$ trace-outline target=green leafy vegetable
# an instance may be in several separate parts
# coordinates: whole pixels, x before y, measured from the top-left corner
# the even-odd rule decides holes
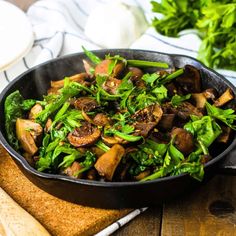
[[[31,109],[36,103],[36,100],[32,99],[26,99],[25,101],[24,99],[21,105],[21,108],[25,111],[27,111]]]
[[[236,129],[236,125],[234,125],[236,119],[236,115],[234,110],[232,109],[224,109],[218,108],[212,105],[207,102],[206,103],[206,107],[208,115],[217,119],[221,121],[231,128],[234,129]]]
[[[171,99],[171,104],[176,107],[180,105],[183,101],[188,100],[191,96],[191,94],[189,94],[182,96],[175,94],[177,95],[174,95]]]
[[[17,150],[19,149],[19,142],[17,138],[16,137],[15,127],[16,121],[17,118],[21,118],[23,115],[21,106],[23,101],[23,98],[18,90],[7,96],[7,97],[4,104],[5,124],[5,126],[7,138],[10,144]]]
[[[76,173],[78,174],[83,172],[91,168],[91,166],[92,168],[96,160],[96,158],[95,154],[89,151],[86,151],[85,156],[85,158],[83,162],[80,162],[80,163],[84,168],[78,172]]]
[[[95,64],[99,64],[101,61],[102,60],[93,53],[89,51],[82,46],[82,48],[87,57]]]
[[[154,86],[153,85],[160,77],[160,75],[156,73],[150,74],[147,73],[142,76],[142,80],[144,80],[146,84],[149,84],[150,86]]]
[[[162,86],[159,86],[153,89],[151,92],[156,95],[158,102],[162,102],[164,100],[168,97],[167,95],[168,91],[167,89],[164,85],[160,85]]]
[[[153,12],[161,13],[164,17],[160,18],[155,18],[152,20],[152,24],[158,32],[168,36],[172,36],[176,37],[181,30],[193,28],[198,30],[198,34],[202,39],[202,43],[199,50],[198,59],[208,66],[212,67],[232,69],[232,70],[236,70],[236,53],[235,55],[236,47],[236,40],[235,36],[236,32],[236,19],[235,15],[236,9],[236,2],[228,0],[196,1],[180,0],[182,1],[166,0],[161,0],[161,4],[155,1],[151,1]]]
[[[221,133],[222,131],[219,125],[209,116],[204,116],[200,118],[194,117],[192,117],[192,121],[189,121],[186,125],[185,123],[184,129],[185,129],[194,135],[196,138],[198,140],[207,147],[209,147],[213,142]]]
[[[42,112],[41,111],[37,117],[36,116],[36,121],[39,123],[44,123],[50,115],[56,111],[56,110],[60,109],[69,98],[79,94],[81,91],[80,87],[76,86],[79,84],[75,82],[70,82],[69,85],[61,89],[61,94],[57,95],[57,96],[53,102],[48,104]]]

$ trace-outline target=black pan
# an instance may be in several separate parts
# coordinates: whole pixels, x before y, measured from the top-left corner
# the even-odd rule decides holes
[[[103,182],[75,179],[66,176],[49,174],[39,172],[31,167],[24,158],[9,145],[6,139],[4,124],[4,102],[7,95],[18,89],[25,98],[34,98],[41,99],[43,94],[45,94],[50,85],[50,80],[59,80],[77,73],[84,71],[81,60],[87,57],[82,53],[75,54],[53,60],[31,69],[14,80],[4,89],[0,96],[0,141],[13,158],[24,174],[28,178],[36,185],[47,192],[60,198],[73,202],[94,207],[107,208],[137,207],[154,205],[187,193],[201,184],[186,174],[171,177],[167,177],[147,182]],[[212,70],[207,68],[195,59],[186,56],[178,55],[171,55],[157,52],[138,50],[123,49],[121,50],[100,50],[95,52],[99,57],[103,58],[105,54],[109,53],[112,55],[118,54],[128,59],[136,59],[167,62],[172,67],[183,67],[187,64],[193,65],[200,70],[203,80],[203,88],[216,88],[220,94],[229,86],[236,97],[236,91],[234,86],[220,75]],[[235,174],[236,162],[233,158],[233,154],[227,159],[229,153],[236,144],[235,134],[231,141],[227,146],[219,145],[215,146],[213,152],[215,157],[205,165],[205,176],[202,183],[207,181],[221,169],[221,171],[227,170],[228,173]],[[221,161],[226,161],[226,167]],[[232,104],[236,102],[235,99]]]

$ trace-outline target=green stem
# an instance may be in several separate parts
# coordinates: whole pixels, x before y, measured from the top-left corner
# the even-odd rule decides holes
[[[69,108],[70,104],[69,102],[65,102],[63,106],[61,108],[57,113],[54,119],[56,120],[59,119],[63,114],[64,116],[64,114],[67,110]]]
[[[154,173],[140,180],[140,182],[142,182],[152,180],[163,177],[163,168],[161,168],[161,169]]]
[[[142,136],[136,136],[122,133],[122,132],[116,130],[112,130],[112,133],[117,136],[127,141],[131,142],[135,142],[140,140],[141,138],[142,140]]]
[[[145,67],[156,67],[165,68],[165,69],[169,68],[169,65],[167,63],[163,62],[155,62],[151,61],[137,60],[127,60],[127,64],[130,66]]]
[[[183,68],[176,71],[171,74],[170,74],[164,78],[160,81],[162,84],[169,83],[170,81],[184,73],[184,69]]]
[[[102,150],[106,152],[111,148],[109,147],[100,140],[99,140],[95,145]]]

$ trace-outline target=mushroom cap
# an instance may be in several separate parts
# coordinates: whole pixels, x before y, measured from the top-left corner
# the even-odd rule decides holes
[[[100,138],[101,132],[97,127],[93,126],[89,123],[88,122],[84,122],[81,127],[75,129],[73,132],[69,133],[67,137],[70,144],[76,147],[80,147],[92,145],[93,144]]]

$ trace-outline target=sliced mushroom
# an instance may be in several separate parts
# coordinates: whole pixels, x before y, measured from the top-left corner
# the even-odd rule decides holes
[[[206,103],[207,99],[204,94],[205,93],[194,93],[193,92],[192,97],[194,100],[196,104],[196,107],[199,108],[204,108]]]
[[[215,101],[214,106],[219,107],[223,106],[225,104],[233,99],[234,97],[232,90],[229,88],[227,88],[225,92]]]
[[[229,127],[227,126],[223,126],[223,124],[221,127],[223,132],[221,133],[217,139],[217,141],[223,143],[227,143],[229,141],[231,132],[233,130]]]
[[[82,169],[83,169],[82,165],[81,165],[76,161],[74,161],[71,166],[67,167],[63,172],[65,174],[71,177],[78,178],[82,178],[83,173],[77,174],[79,170],[80,171]]]
[[[103,83],[102,88],[109,93],[115,95],[113,94],[117,94],[118,90],[118,88],[122,82],[121,80],[114,78],[111,77],[109,78]]]
[[[37,137],[41,135],[43,131],[43,128],[37,123],[32,122],[34,121],[22,119],[18,118],[16,121],[16,133],[18,140],[19,140],[22,147],[26,152],[33,156],[38,150],[38,149],[35,143]]]
[[[185,130],[186,129],[180,128],[174,128],[171,132],[171,137],[174,138],[174,143],[177,149],[183,153],[185,155],[187,155],[191,153],[194,149],[194,140],[192,134]]]
[[[70,81],[76,82],[80,83],[84,85],[88,85],[90,84],[89,82],[90,78],[89,80],[89,75],[86,73],[80,73],[75,75],[74,75],[70,77],[69,78]],[[58,89],[63,87],[64,85],[64,78],[63,80],[53,81],[51,81],[51,88],[56,88]],[[87,80],[88,78],[88,82]]]
[[[113,61],[109,59],[105,59],[107,60],[104,60],[97,65],[96,64],[94,75],[95,73],[95,76],[99,75],[101,76],[105,76],[118,77],[124,69],[125,67],[124,63],[122,61],[118,61],[113,70],[111,74],[109,74],[109,68],[111,64]]]
[[[94,124],[93,120],[91,120],[93,119],[89,117],[83,109],[82,110],[82,115],[84,119],[88,122],[92,124]]]
[[[145,88],[146,86],[145,87],[145,83],[142,79],[143,74],[142,70],[136,67],[128,67],[128,71],[132,73],[130,79],[134,84],[136,87],[141,88]]]
[[[98,104],[95,99],[88,97],[81,97],[79,98],[74,101],[74,105],[76,109],[83,110],[86,112],[92,111],[93,110],[98,107]]]
[[[98,126],[103,126],[108,125],[110,121],[109,120],[108,116],[102,113],[98,113],[93,119],[94,124]]]
[[[177,93],[178,95],[182,95],[182,93],[179,93],[177,88],[175,84],[172,82],[170,83],[169,83],[165,85],[168,91],[168,96],[172,97],[173,96]]]
[[[188,102],[184,102],[180,104],[177,109],[176,108],[174,114],[176,111],[177,116],[178,116],[182,119],[186,120],[187,119],[191,116],[190,115],[202,116],[203,115],[201,111],[190,103]]]
[[[198,69],[190,65],[186,65],[184,68],[184,73],[176,79],[176,80],[180,86],[182,90],[186,92],[187,93],[200,93],[201,91],[201,80],[200,73]]]
[[[160,121],[159,120],[158,127],[159,127],[165,130],[169,130],[172,129],[173,125],[174,117],[175,119],[175,114],[163,114]]]
[[[144,137],[146,137],[150,131],[152,129],[157,125],[161,118],[163,114],[162,108],[157,104],[153,104],[155,105],[151,105],[143,109],[136,112],[131,118],[135,120],[134,125],[136,131],[135,133]]]
[[[125,149],[120,145],[118,144],[116,144],[113,146],[104,154],[98,159],[94,166],[98,172],[100,176],[102,176],[106,178],[107,180],[112,181],[112,179],[116,169],[125,153]]]
[[[88,146],[94,144],[99,138],[101,134],[101,132],[99,129],[87,122],[84,122],[81,127],[75,129],[73,132],[69,133],[67,137],[71,145],[78,147]]]
[[[139,136],[147,137],[149,133],[157,124],[157,122],[146,122],[148,123],[142,122],[138,122],[134,124],[135,128],[135,134]]]
[[[39,104],[35,104],[31,109],[29,113],[29,119],[31,120],[35,120],[37,116],[43,109],[41,105]]]
[[[203,92],[204,96],[208,99],[207,100],[211,99],[210,100],[214,101],[217,95],[217,93],[215,89],[214,88],[211,88],[207,89],[204,91]]]
[[[195,100],[196,106],[196,107],[201,109],[204,108],[207,100],[215,101],[216,96],[216,92],[215,89],[211,88],[210,89],[206,89],[206,90],[200,93],[193,93],[191,97]]]

